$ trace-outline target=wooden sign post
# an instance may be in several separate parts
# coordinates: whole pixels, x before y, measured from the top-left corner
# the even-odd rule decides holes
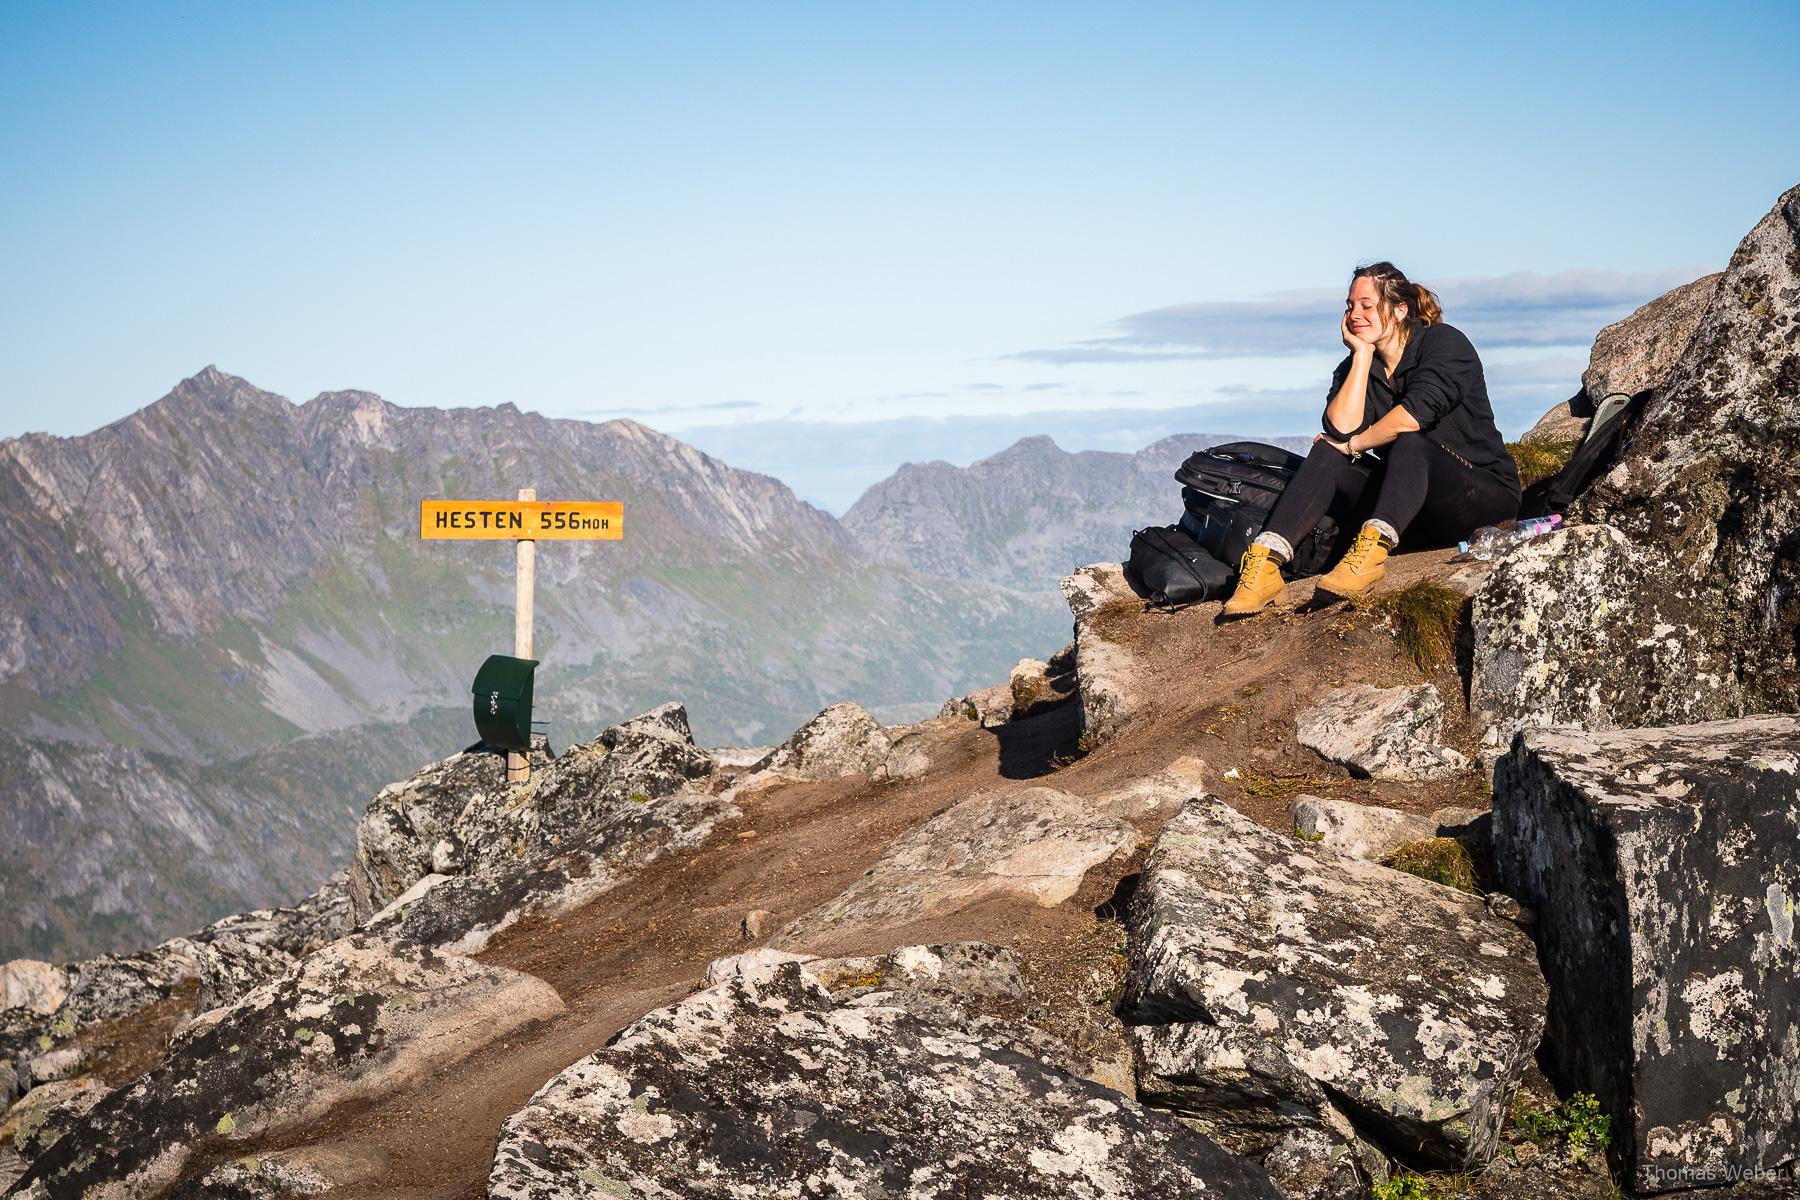
[[[623,536],[622,504],[618,502],[537,502],[535,488],[520,489],[516,501],[472,501],[422,500],[419,533],[423,540],[512,540],[516,546],[514,657],[533,659],[534,631],[535,553],[537,540],[621,540]],[[529,760],[525,754],[511,749],[507,754],[507,781],[523,782],[529,779]]]

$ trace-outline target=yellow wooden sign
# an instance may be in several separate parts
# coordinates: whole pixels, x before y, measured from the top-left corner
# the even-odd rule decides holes
[[[429,500],[421,501],[420,530],[421,539],[528,540],[621,540],[623,536],[622,502],[469,501]]]

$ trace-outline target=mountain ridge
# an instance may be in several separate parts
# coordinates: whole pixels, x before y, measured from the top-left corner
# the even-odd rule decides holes
[[[1122,559],[1133,529],[1176,521],[1182,509],[1173,471],[1190,453],[1207,446],[1248,439],[1233,435],[1179,433],[1131,454],[1106,451],[1064,451],[1047,435],[1031,436],[964,468],[941,461],[905,464],[888,478],[870,487],[841,520],[872,558],[942,577],[975,579],[1023,591],[1054,588],[1058,579],[1087,562]],[[1311,438],[1260,439],[1304,454]]]

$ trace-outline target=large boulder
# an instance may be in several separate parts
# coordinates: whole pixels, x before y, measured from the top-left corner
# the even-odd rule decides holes
[[[1724,273],[1714,273],[1676,288],[1646,303],[1627,317],[1602,329],[1596,337],[1582,381],[1588,402],[1596,404],[1613,394],[1631,395],[1663,384],[1684,354],[1718,289]]]
[[[1497,866],[1506,889],[1537,908],[1540,955],[1551,986],[1548,1044],[1569,1087],[1594,1093],[1613,1120],[1614,1145],[1639,1190],[1664,1190],[1770,1170],[1800,1156],[1800,1060],[1795,897],[1800,895],[1800,719],[1783,716],[1603,733],[1554,730],[1523,733],[1496,771],[1494,820]]]
[[[1523,545],[1500,562],[1474,600],[1471,621],[1474,645],[1469,701],[1471,716],[1483,731],[1484,757],[1504,752],[1519,729],[1558,725],[1607,728],[1691,722],[1737,714],[1740,701],[1727,656],[1713,647],[1717,615],[1699,586],[1670,571],[1663,548],[1636,543],[1611,526],[1591,525],[1560,529]]]
[[[190,1160],[238,1155],[259,1140],[303,1128],[349,1100],[371,1100],[407,1086],[531,1021],[558,1015],[563,1007],[553,988],[534,977],[415,946],[355,935],[305,958],[294,971],[253,991],[233,1006],[203,1015],[179,1033],[163,1061],[144,1076],[101,1099],[82,1122],[36,1158],[16,1193],[31,1200],[86,1194],[94,1188],[111,1197],[160,1197],[178,1182]]]
[[[1342,764],[1358,777],[1410,782],[1442,778],[1465,769],[1469,763],[1459,752],[1439,745],[1444,718],[1444,702],[1433,684],[1382,688],[1360,683],[1335,689],[1297,718],[1297,742],[1326,758]]]
[[[875,866],[835,899],[794,922],[780,934],[782,945],[797,946],[842,928],[893,927],[924,918],[948,915],[985,901],[1002,898],[1051,907],[1076,894],[1087,871],[1140,841],[1136,830],[1125,822],[1102,814],[1080,798],[1050,788],[1036,787],[978,795],[960,802],[892,842]]]
[[[1213,799],[1191,800],[1165,827],[1149,857],[1131,915],[1125,1013],[1137,1025],[1199,1023],[1262,1039],[1323,1092],[1368,1136],[1411,1161],[1462,1169],[1489,1156],[1514,1092],[1538,1045],[1544,1022],[1545,987],[1531,943],[1517,927],[1491,917],[1480,899],[1269,831]],[[1186,1065],[1164,1053],[1158,1061],[1159,1087],[1205,1091],[1220,1064],[1210,1051]],[[1318,1110],[1315,1091],[1276,1084],[1288,1074],[1277,1063],[1256,1069],[1274,1109],[1286,1104]]]
[[[753,772],[770,772],[783,777],[805,780],[822,780],[862,773],[875,773],[885,765],[893,742],[885,728],[861,705],[845,701],[822,710],[755,766]]]
[[[1655,387],[1618,463],[1572,506],[1569,518],[1601,528],[1572,528],[1529,542],[1496,568],[1474,603],[1471,710],[1489,725],[1484,757],[1505,751],[1517,729],[1563,723],[1602,728],[1673,724],[1800,708],[1800,484],[1800,188],[1795,188],[1742,240],[1721,280],[1699,281],[1654,319],[1647,315],[1615,354],[1596,345],[1596,358],[1613,364],[1590,379],[1590,393]],[[1692,309],[1705,296],[1705,309],[1689,339],[1674,308]]]
[[[1575,517],[1612,524],[1639,545],[1659,547],[1679,577],[1699,585],[1714,623],[1707,641],[1724,658],[1746,711],[1791,711],[1800,707],[1800,431],[1800,186],[1788,191],[1740,244],[1684,354],[1632,433],[1626,455],[1575,505]],[[1684,687],[1682,679],[1647,679],[1646,687]]]
[[[1130,648],[1113,637],[1113,618],[1141,610],[1142,604],[1125,580],[1122,567],[1117,562],[1087,565],[1061,580],[1061,589],[1075,621],[1075,669],[1080,697],[1083,735],[1091,747],[1118,733],[1144,705],[1136,682],[1142,668]]]
[[[1055,1196],[1078,1200],[1131,1197],[1281,1200],[1265,1174],[1175,1121],[1031,1056],[988,1044],[962,1028],[886,1004],[840,1006],[795,963],[741,975],[637,1020],[602,1050],[562,1071],[503,1126],[487,1193],[496,1200],[540,1200],[569,1195],[796,1196]]]

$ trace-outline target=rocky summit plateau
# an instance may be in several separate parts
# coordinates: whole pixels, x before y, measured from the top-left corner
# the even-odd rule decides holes
[[[1800,187],[1751,230],[1723,272],[1646,306],[1596,339],[1588,379],[1632,376],[1651,393],[1617,460],[1569,510],[1567,526],[1474,562],[1441,550],[1397,554],[1381,587],[1358,604],[1331,604],[1302,579],[1268,615],[1219,626],[1216,603],[1150,610],[1111,561],[1064,575],[1063,648],[1029,646],[911,720],[880,708],[876,678],[944,680],[931,656],[876,667],[753,748],[711,746],[680,697],[592,699],[615,715],[536,747],[523,784],[484,746],[416,756],[359,796],[329,881],[128,952],[0,964],[0,1176],[10,1197],[622,1198],[1516,1200],[1676,1195],[1759,1199],[1800,1195],[1800,992],[1794,904],[1800,888]],[[130,576],[165,599],[168,628],[201,628],[242,603],[280,614],[295,588],[245,534],[243,571],[201,583],[179,580],[182,551],[141,546]],[[100,679],[125,609],[38,618],[14,638],[73,636],[59,670]],[[372,451],[363,477],[321,463],[309,486],[380,509],[382,491],[352,482],[410,467]],[[810,521],[846,557],[849,537],[770,489],[736,532],[751,545],[769,521]],[[331,436],[393,437],[394,410],[345,400]],[[207,778],[175,741],[198,734],[144,726],[156,753],[186,764],[168,794],[188,799]],[[855,569],[929,579],[892,544]],[[726,469],[695,459],[695,487]],[[653,437],[627,427],[614,450]],[[301,419],[268,403],[264,423]]]
[[[937,463],[918,469],[965,480],[938,498],[927,526],[943,563],[898,553],[880,516],[912,494],[902,480],[873,489],[861,516],[838,522],[771,478],[731,467],[633,421],[555,421],[508,406],[463,410],[396,407],[367,392],[330,392],[298,405],[210,367],[135,415],[81,438],[34,435],[0,441],[0,498],[14,518],[0,526],[0,688],[11,716],[0,736],[0,803],[13,817],[0,846],[0,954],[59,958],[133,949],[237,910],[277,903],[318,886],[352,848],[347,831],[371,789],[468,744],[465,703],[474,669],[488,653],[511,651],[512,559],[504,543],[419,540],[419,501],[429,498],[509,498],[528,485],[543,498],[620,500],[627,515],[624,541],[547,543],[538,559],[538,714],[559,746],[586,737],[609,720],[681,698],[708,746],[773,742],[822,706],[854,699],[889,721],[923,716],[1029,653],[1049,654],[1067,635],[1055,581],[1096,548],[1124,544],[1135,516],[1165,494],[1180,448],[1214,439],[1176,438],[1139,454],[1068,454],[1039,438],[965,469]],[[961,569],[989,558],[1014,564],[1011,573]],[[1045,544],[1041,528],[1080,531],[1069,543]],[[1010,533],[987,518],[1009,513]]]

